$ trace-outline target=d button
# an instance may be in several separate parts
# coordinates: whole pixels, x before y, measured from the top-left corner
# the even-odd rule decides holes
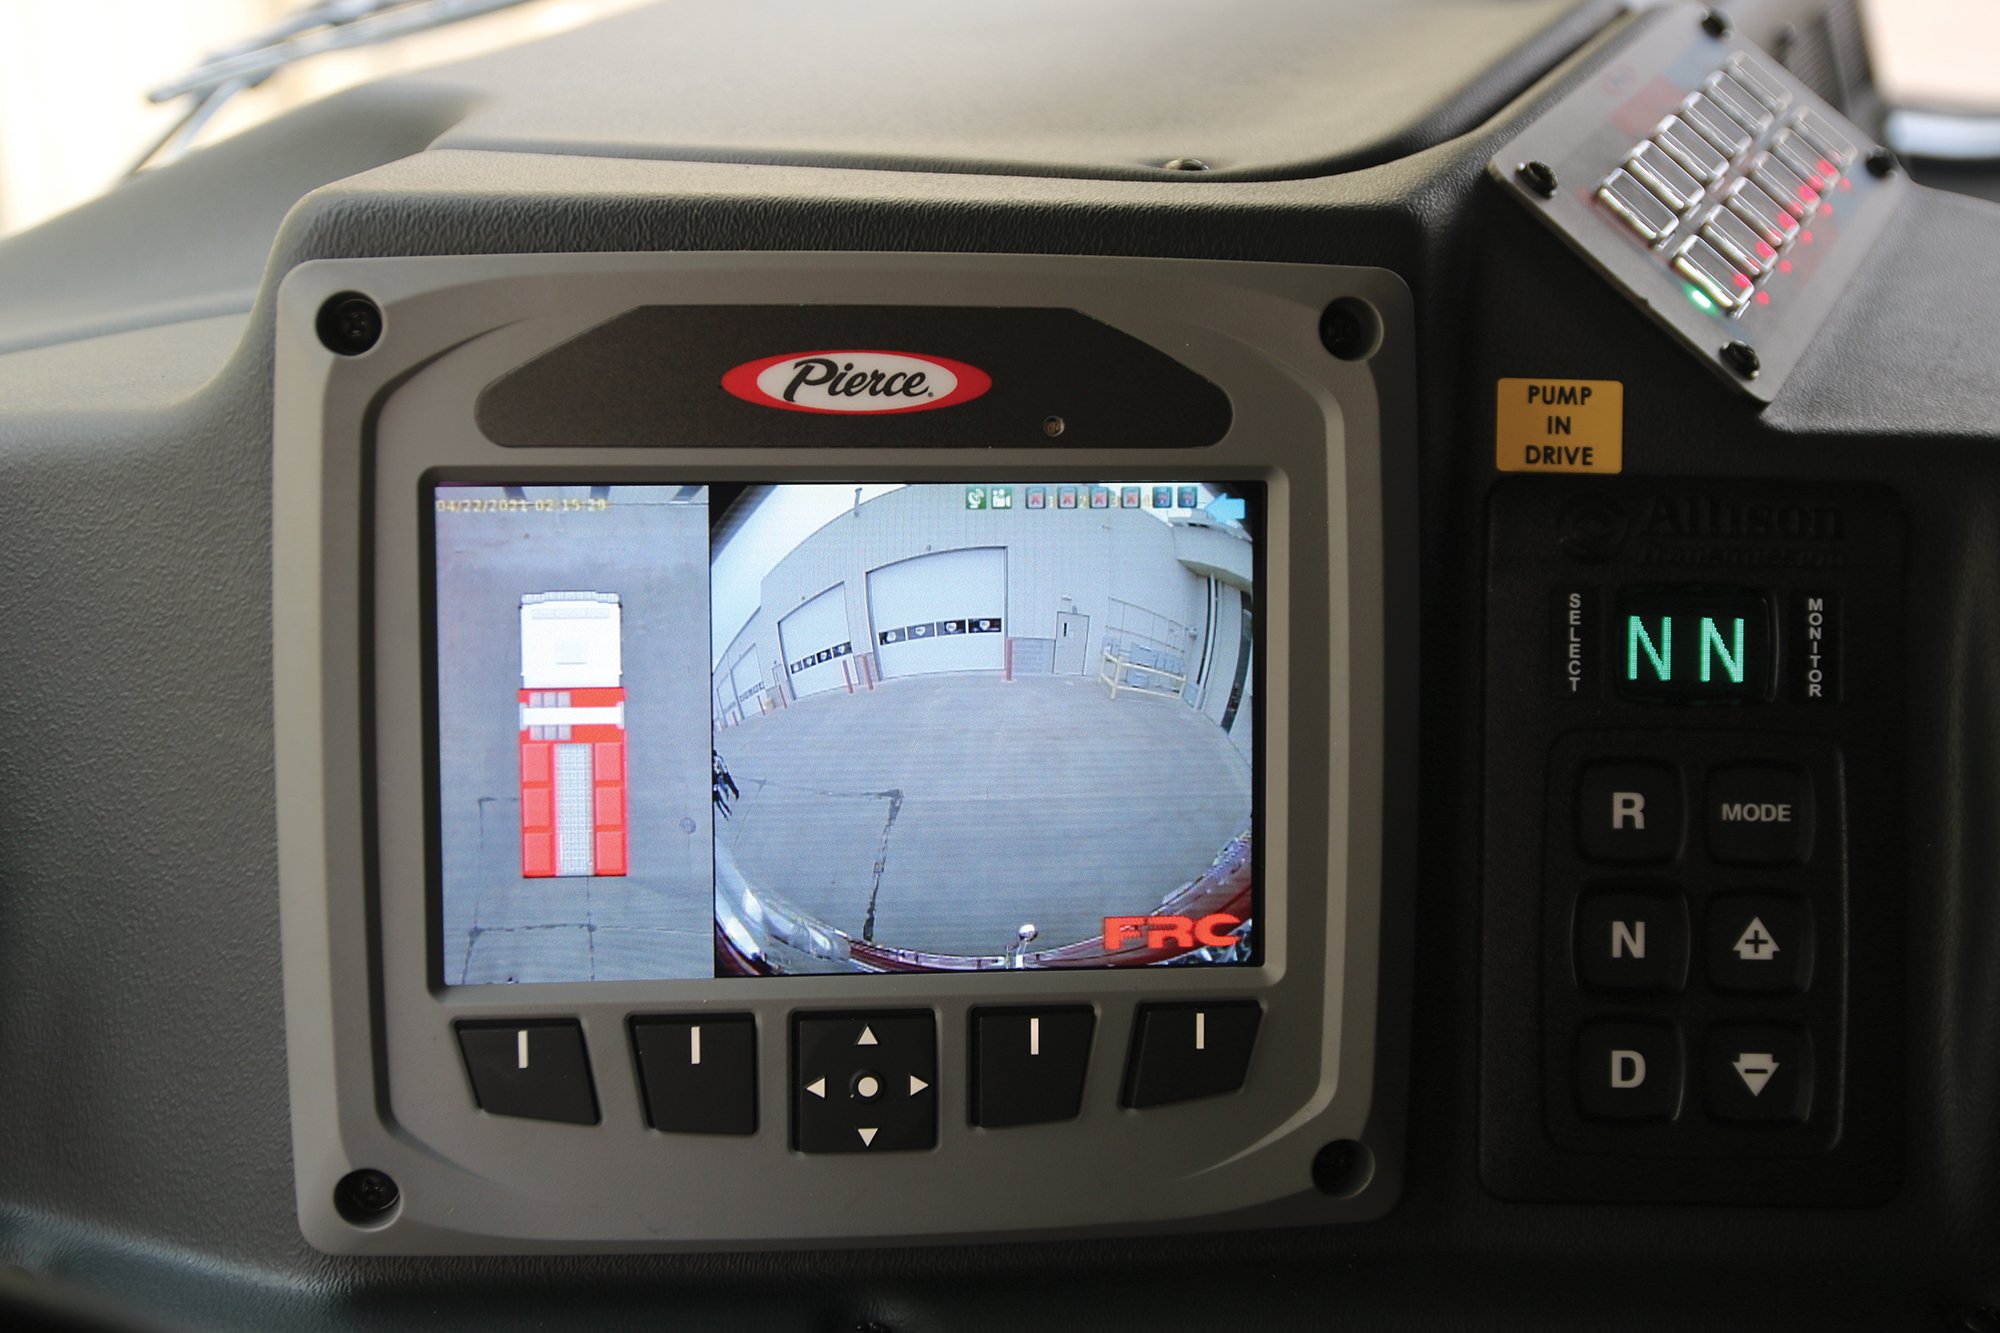
[[[1666,763],[1629,761],[1591,764],[1583,769],[1578,787],[1577,826],[1581,850],[1588,859],[1617,862],[1667,862],[1679,856],[1684,838],[1684,802],[1680,772]]]
[[[1577,1045],[1575,1075],[1578,1106],[1584,1115],[1596,1119],[1631,1122],[1675,1120],[1682,1101],[1682,1055],[1678,1029],[1664,1024],[1600,1022],[1584,1025]]]

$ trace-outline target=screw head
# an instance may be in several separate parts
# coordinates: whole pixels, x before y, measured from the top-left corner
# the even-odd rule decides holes
[[[322,342],[330,350],[342,356],[358,356],[370,350],[380,339],[384,326],[383,314],[375,302],[360,293],[348,292],[330,297],[321,307],[316,322],[316,330]]]
[[[1742,340],[1735,340],[1721,349],[1720,358],[1727,367],[1746,380],[1754,380],[1761,371],[1761,360],[1754,348]]]
[[[1549,164],[1538,159],[1521,164],[1517,168],[1516,175],[1529,190],[1543,198],[1551,198],[1556,194],[1559,184],[1557,174]]]
[[[363,1168],[350,1173],[341,1179],[335,1190],[336,1210],[352,1225],[365,1226],[380,1220],[397,1206],[400,1196],[399,1189],[391,1177],[377,1169]]]
[[[1051,415],[1045,418],[1041,425],[1043,433],[1051,439],[1059,437],[1066,431],[1066,422],[1061,416]]]
[[[1731,30],[1731,25],[1726,15],[1714,10],[1708,10],[1700,21],[1703,31],[1713,38],[1719,39],[1727,36]]]
[[[1324,1145],[1315,1156],[1311,1166],[1311,1175],[1315,1187],[1323,1193],[1340,1198],[1352,1197],[1366,1187],[1373,1174],[1374,1163],[1372,1154],[1365,1145],[1353,1140],[1339,1140]]]
[[[1193,172],[1203,172],[1210,169],[1209,164],[1200,159],[1192,157],[1177,157],[1162,163],[1163,169],[1172,171]]]
[[[1867,154],[1865,161],[1866,167],[1870,174],[1879,179],[1888,177],[1897,170],[1898,161],[1894,153],[1889,148],[1877,146]]]

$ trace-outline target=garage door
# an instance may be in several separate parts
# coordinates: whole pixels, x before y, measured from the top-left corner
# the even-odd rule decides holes
[[[1002,669],[1005,651],[1006,551],[1000,546],[946,551],[912,558],[871,571],[867,577],[870,610],[877,654],[884,678],[935,672]]]
[[[730,696],[735,704],[747,712],[756,712],[756,700],[764,688],[762,673],[757,657],[757,646],[753,645],[743,653],[729,671]]]
[[[824,591],[779,621],[779,638],[794,696],[800,697],[846,686],[853,672],[849,659],[854,649],[848,627],[843,583]]]

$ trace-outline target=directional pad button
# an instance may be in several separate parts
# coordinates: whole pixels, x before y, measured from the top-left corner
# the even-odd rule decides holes
[[[814,1013],[795,1015],[793,1035],[793,1143],[802,1152],[875,1152],[930,1149],[937,1143],[935,1016],[928,1009],[863,1013]]]

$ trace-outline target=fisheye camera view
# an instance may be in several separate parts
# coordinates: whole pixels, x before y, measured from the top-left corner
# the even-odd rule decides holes
[[[1252,946],[1253,593],[1250,486],[1139,484],[780,486],[749,490],[737,502],[715,551],[716,905],[722,970],[765,972],[1077,967],[1248,960]]]

